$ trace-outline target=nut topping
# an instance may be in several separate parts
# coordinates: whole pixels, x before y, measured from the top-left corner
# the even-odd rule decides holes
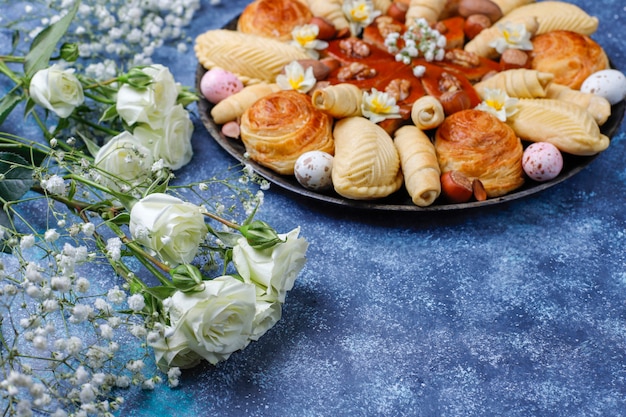
[[[384,39],[391,33],[395,32],[400,33],[404,28],[396,22],[395,22],[393,18],[389,16],[379,16],[376,21],[377,27],[379,31],[383,38]]]
[[[350,80],[363,80],[372,78],[377,75],[377,71],[374,69],[362,63],[354,62],[346,66],[341,67],[337,75],[338,80],[344,82]]]
[[[462,90],[462,85],[457,77],[447,72],[443,72],[440,80],[439,81],[439,90],[443,92],[452,92]]]
[[[480,66],[481,62],[479,57],[477,54],[460,49],[453,49],[446,52],[445,59],[455,64],[468,68],[476,67]]]
[[[340,50],[345,54],[352,57],[359,58],[365,58],[369,56],[371,52],[369,45],[365,42],[356,38],[352,37],[340,41],[339,46]]]
[[[402,101],[409,97],[411,90],[411,81],[404,79],[393,79],[385,88],[385,92],[391,96],[395,98],[396,102]]]

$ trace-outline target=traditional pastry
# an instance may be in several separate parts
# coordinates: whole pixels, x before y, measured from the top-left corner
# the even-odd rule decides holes
[[[342,196],[350,199],[367,200],[380,198],[388,196],[396,191],[402,186],[403,180],[399,156],[392,139],[384,129],[364,117],[357,116],[342,119],[336,122],[333,132],[335,143],[335,151],[332,175],[333,186],[336,192]]]
[[[273,83],[277,75],[281,73],[285,65],[295,60],[301,60],[310,58],[304,50],[276,39],[229,30],[220,29],[218,30],[210,30],[198,36],[194,47],[197,58],[204,68],[209,69],[217,67],[224,68],[237,75],[245,85],[261,82]]]
[[[349,23],[342,9],[343,4],[343,0],[307,0],[309,8],[314,16],[324,18],[333,24],[337,30],[349,28]]]
[[[514,19],[510,19],[505,16],[494,25],[488,28],[484,29],[479,33],[475,37],[465,44],[464,49],[466,52],[473,53],[481,57],[492,59],[498,58],[499,54],[492,43],[498,39],[504,36],[501,27],[509,25],[523,25],[526,30],[531,36],[535,34],[539,26],[537,18],[533,16],[524,16]]]
[[[423,18],[428,22],[433,24],[437,22],[446,5],[447,0],[410,0],[408,9],[406,13],[406,21],[409,22],[415,19]]]
[[[517,135],[522,139],[534,142],[547,142],[551,143],[564,152],[584,156],[593,155],[607,148],[609,144],[609,138],[601,133],[597,124],[589,112],[576,104],[552,99],[520,99],[517,105],[518,111],[508,119],[506,123],[511,126]]]
[[[363,93],[361,89],[353,84],[345,83],[330,85],[321,89],[315,90],[312,95],[312,102],[314,107],[336,118],[341,118],[355,116],[360,116],[362,113],[361,106],[363,97]]]
[[[291,90],[282,90],[263,97],[257,101],[245,111],[241,118],[241,138],[251,159],[281,174],[293,175],[295,162],[300,155],[308,151],[318,150],[333,154],[334,150],[334,144],[332,134],[332,118],[326,114],[316,109],[312,105],[310,96]]]
[[[288,41],[292,39],[292,31],[297,26],[308,24],[313,16],[308,6],[299,0],[255,0],[244,8],[238,20],[237,29],[241,32],[251,34],[276,38],[282,41]]]
[[[490,113],[474,109],[470,109],[455,113],[448,117],[436,131],[435,140],[435,146],[441,171],[459,171],[471,180],[480,179],[489,198],[498,197],[508,193],[520,187],[524,181],[523,171],[521,162],[523,153],[522,144],[513,129]]]
[[[279,86],[274,83],[269,84],[264,82],[262,83],[245,86],[241,91],[225,98],[215,105],[211,110],[211,116],[216,124],[223,124],[227,122],[237,120],[243,115],[244,111],[260,98],[272,93],[280,90]]]
[[[557,30],[567,30],[582,34],[589,35],[596,31],[599,23],[598,19],[589,15],[579,7],[571,3],[559,1],[538,1],[514,9],[503,17],[502,20],[509,20],[518,19],[524,17],[534,17],[537,19],[539,26],[536,32],[537,35],[546,33]]]
[[[605,98],[595,94],[583,92],[579,90],[575,90],[559,84],[554,83],[550,83],[547,89],[546,99],[547,98],[555,99],[576,104],[587,110],[592,116],[598,125],[601,126],[607,121],[611,114],[611,103]]]
[[[555,75],[554,82],[578,90],[586,78],[594,72],[608,68],[609,64],[608,58],[602,47],[588,36],[569,31],[554,31],[533,37],[533,49],[530,53],[532,68],[542,72],[549,72]]]
[[[445,118],[444,108],[441,102],[435,97],[428,95],[420,98],[413,103],[411,113],[411,118],[415,126],[421,130],[429,130],[437,127],[442,123]]]
[[[441,192],[441,186],[440,177],[441,173],[435,149],[429,137],[421,130],[414,126],[407,125],[402,127],[395,132],[394,143],[400,157],[405,186],[412,199],[413,203],[420,207],[425,207],[429,206],[437,199]]]
[[[525,5],[531,3],[533,3],[537,0],[490,0],[494,3],[499,7],[503,15],[506,15],[513,10],[517,8]]]
[[[481,81],[473,86],[483,99],[486,89],[498,89],[504,91],[508,96],[518,98],[542,98],[546,96],[547,92],[547,87],[554,78],[553,73],[541,72],[536,70],[524,69],[511,69],[497,73],[483,81]]]
[[[393,2],[392,0],[372,0],[375,9],[381,11],[382,15],[385,15]]]

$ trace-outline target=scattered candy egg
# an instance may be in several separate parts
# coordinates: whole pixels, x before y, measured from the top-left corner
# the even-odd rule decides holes
[[[232,73],[222,69],[216,68],[206,72],[201,79],[200,84],[200,90],[204,97],[211,103],[215,104],[227,97],[242,90],[244,86],[240,79]]]
[[[561,153],[557,147],[550,143],[546,142],[537,142],[528,146],[523,153],[522,162],[523,169],[530,179],[541,182],[551,180],[558,176],[563,167],[563,158]]]
[[[580,91],[595,94],[604,97],[613,105],[625,99],[626,97],[626,76],[620,71],[613,69],[606,69],[594,73],[587,77],[581,86]]]
[[[297,180],[302,186],[310,190],[321,191],[332,188],[332,181],[331,177],[333,161],[333,156],[323,151],[309,151],[301,155],[296,161],[294,168],[294,173]]]

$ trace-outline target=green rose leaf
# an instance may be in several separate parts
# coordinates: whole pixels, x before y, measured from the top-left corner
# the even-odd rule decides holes
[[[20,199],[30,189],[34,182],[32,178],[32,170],[26,160],[17,154],[5,152],[0,152],[0,175],[2,175],[2,180],[0,180],[0,198],[6,201],[15,201]]]
[[[29,51],[25,58],[24,65],[24,73],[29,80],[37,71],[45,68],[49,65],[49,61],[56,46],[67,31],[79,8],[80,1],[76,1],[74,5],[63,18],[41,31],[35,38],[32,43]]]
[[[9,115],[12,111],[22,99],[22,97],[16,94],[8,94],[2,98],[0,102],[0,125],[4,123],[5,120]]]

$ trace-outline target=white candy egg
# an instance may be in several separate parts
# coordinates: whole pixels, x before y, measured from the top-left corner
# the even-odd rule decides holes
[[[309,151],[301,155],[296,161],[294,168],[294,173],[297,180],[302,186],[310,190],[321,191],[332,188],[332,181],[331,177],[333,161],[333,156],[328,153],[321,151]]]
[[[587,77],[581,86],[580,91],[595,94],[604,97],[613,105],[623,100],[626,96],[626,76],[620,71],[613,69],[609,69],[596,72]]]
[[[528,146],[523,153],[522,163],[523,169],[530,179],[541,182],[551,180],[558,176],[563,167],[563,158],[561,153],[557,147],[550,143],[546,142],[537,142]]]

